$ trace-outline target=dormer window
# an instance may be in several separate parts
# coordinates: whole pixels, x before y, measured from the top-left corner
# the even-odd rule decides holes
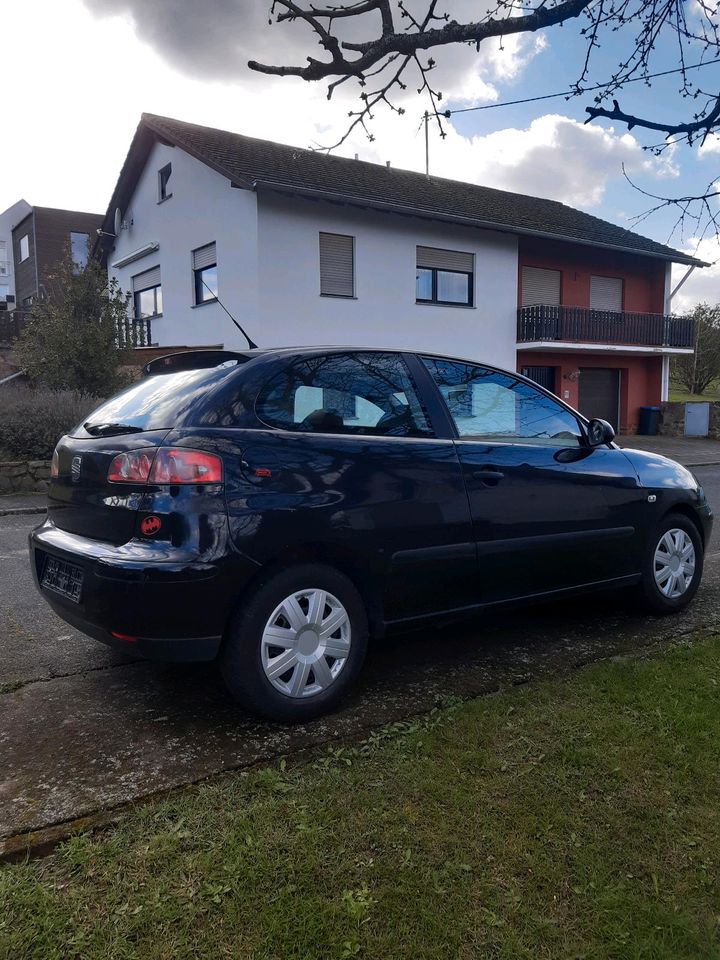
[[[158,175],[158,202],[164,201],[172,196],[172,191],[168,188],[172,173],[172,164],[169,163],[159,170]]]

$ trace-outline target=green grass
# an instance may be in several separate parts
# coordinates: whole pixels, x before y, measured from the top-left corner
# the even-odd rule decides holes
[[[671,381],[669,388],[669,401],[674,402],[703,401],[715,401],[720,400],[720,381],[713,382],[703,394],[691,394],[682,386]]]
[[[396,725],[357,748],[337,748],[314,761],[245,773],[142,806],[118,827],[97,836],[76,836],[48,859],[0,869],[0,955],[4,958],[91,958],[301,960],[361,957],[379,960],[594,958],[670,960],[720,958],[720,638],[693,641],[651,659],[598,664],[565,678],[529,685],[434,713],[428,720]]]

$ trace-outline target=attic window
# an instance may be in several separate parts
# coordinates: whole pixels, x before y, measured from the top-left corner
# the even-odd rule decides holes
[[[158,173],[158,202],[164,201],[172,196],[172,191],[168,189],[169,182],[172,174],[172,164],[170,163],[161,168]]]

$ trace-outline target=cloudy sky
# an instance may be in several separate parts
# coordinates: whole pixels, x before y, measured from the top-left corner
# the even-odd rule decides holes
[[[2,16],[5,138],[0,169],[0,211],[22,197],[34,204],[104,212],[141,112],[147,111],[307,147],[332,144],[346,128],[348,110],[354,108],[353,91],[341,88],[329,104],[324,86],[293,79],[268,78],[248,71],[247,59],[301,64],[308,54],[320,55],[303,23],[268,26],[268,0],[4,0]],[[467,110],[452,117],[444,141],[433,132],[430,145],[432,173],[560,200],[617,223],[632,225],[653,203],[627,183],[622,170],[647,192],[667,196],[697,191],[720,175],[720,139],[709,141],[701,151],[680,147],[657,157],[641,148],[657,140],[606,123],[583,124],[590,97],[560,98],[513,106],[494,106],[509,101],[564,90],[578,77],[585,49],[577,22],[530,37],[486,45],[478,55],[469,47],[438,50],[434,81],[446,107]],[[419,118],[425,107],[411,85],[401,102],[404,117],[377,111],[372,144],[358,131],[336,152],[410,169],[424,169],[424,144]],[[650,90],[637,83],[620,97],[626,111],[676,119],[685,105],[677,96],[677,77],[656,81]],[[691,230],[673,232],[675,216],[663,210],[638,224],[635,230],[714,262],[720,259],[720,247],[713,237],[699,243]],[[673,306],[682,309],[701,299],[720,301],[720,265],[695,273]],[[605,80],[632,34],[606,41],[593,63],[589,83]],[[658,45],[653,70],[668,70],[678,65],[670,42]],[[478,0],[440,0],[457,20],[478,9]],[[717,87],[716,66],[704,68],[705,87]]]

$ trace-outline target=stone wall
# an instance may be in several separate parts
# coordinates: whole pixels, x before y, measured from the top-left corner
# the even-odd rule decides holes
[[[50,461],[35,460],[37,461],[22,461],[0,462],[0,495],[13,493],[34,491],[43,492],[47,490],[50,473]]]
[[[661,406],[658,433],[669,437],[684,437],[686,402],[663,402]],[[708,438],[716,440],[720,439],[720,401],[709,402],[709,419]]]

